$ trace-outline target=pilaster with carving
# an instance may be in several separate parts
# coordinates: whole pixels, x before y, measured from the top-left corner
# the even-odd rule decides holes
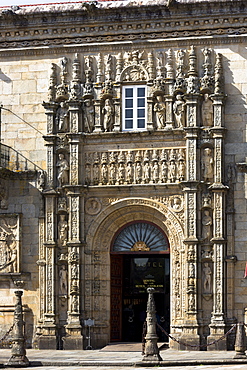
[[[40,349],[51,348],[56,348],[56,287],[55,246],[56,246],[55,239],[55,209],[56,193],[50,192],[45,199],[45,237],[44,246],[45,248],[40,257],[45,256],[45,260],[44,264],[42,262],[42,258],[40,264],[45,266],[45,270],[46,274],[42,289],[45,291],[44,308],[44,318],[42,326],[42,335],[39,336],[38,341]]]
[[[225,320],[224,293],[225,256],[226,241],[225,232],[225,215],[226,211],[225,202],[225,195],[228,187],[223,184],[224,152],[224,129],[223,106],[224,99],[223,88],[223,73],[222,68],[221,55],[217,54],[216,59],[214,73],[214,93],[212,96],[214,108],[214,125],[212,129],[212,135],[214,143],[214,171],[213,184],[209,187],[212,190],[214,207],[213,216],[213,236],[212,240],[213,246],[213,264],[214,268],[213,281],[213,310],[211,318],[209,342],[218,338],[224,334],[225,330]],[[226,349],[226,340],[224,340],[214,346],[210,347],[210,350],[219,349]]]
[[[68,241],[67,245],[68,249],[68,294],[68,315],[66,328],[66,335],[63,340],[64,344],[64,349],[78,348],[83,349],[83,343],[82,328],[80,323],[81,311],[81,288],[80,284],[81,274],[81,262],[80,223],[80,192],[78,188],[70,187],[67,190],[70,211],[69,218],[69,226]]]

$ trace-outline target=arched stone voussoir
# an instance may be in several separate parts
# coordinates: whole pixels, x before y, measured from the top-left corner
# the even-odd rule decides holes
[[[181,247],[184,236],[183,226],[180,221],[175,212],[174,212],[165,205],[157,201],[146,198],[126,198],[114,202],[106,208],[98,215],[93,223],[90,227],[87,234],[87,244],[91,250],[96,249],[109,250],[114,236],[118,230],[129,222],[142,220],[151,222],[155,224],[163,230],[169,239],[171,249]]]

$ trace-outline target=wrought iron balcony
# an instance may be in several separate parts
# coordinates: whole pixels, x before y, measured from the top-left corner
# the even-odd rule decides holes
[[[0,146],[0,172],[1,176],[9,176],[24,175],[30,177],[34,176],[36,172],[41,169],[38,166],[18,152],[14,149],[13,148],[1,143]]]

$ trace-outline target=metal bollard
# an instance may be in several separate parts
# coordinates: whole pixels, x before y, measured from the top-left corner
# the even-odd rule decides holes
[[[243,323],[238,323],[237,326],[236,336],[235,347],[235,351],[236,353],[234,357],[232,358],[238,359],[247,357],[245,353],[246,349],[246,337],[244,325]]]
[[[12,338],[12,343],[13,341],[11,352],[11,356],[9,360],[6,365],[6,366],[11,367],[25,367],[29,366],[29,361],[26,356],[25,341],[23,329],[24,329],[23,313],[22,306],[22,301],[21,297],[23,293],[22,291],[15,291],[16,299],[16,301],[14,313],[14,334]]]
[[[156,316],[156,312],[154,298],[153,296],[154,290],[153,288],[148,288],[147,290],[148,294],[147,311],[147,316],[146,320],[147,324],[147,333],[145,338],[146,342],[145,349],[145,353],[142,361],[148,361],[157,362],[162,361],[162,359],[159,353],[158,344],[157,346],[158,337],[156,331],[156,323],[157,321]]]

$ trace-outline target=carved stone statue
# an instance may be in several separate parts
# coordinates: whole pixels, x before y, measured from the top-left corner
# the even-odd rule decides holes
[[[208,241],[211,239],[212,231],[212,218],[209,210],[205,210],[202,219],[202,236],[203,240]]]
[[[58,245],[61,246],[66,246],[67,241],[68,237],[68,224],[65,218],[65,215],[63,214],[60,215],[60,220],[58,224]]]
[[[189,299],[189,311],[194,311],[195,309],[195,299],[194,294],[190,294]]]
[[[68,282],[67,281],[68,275],[65,264],[64,266],[63,264],[59,272],[59,277],[60,293],[62,295],[67,295]]]
[[[103,125],[104,131],[111,131],[113,127],[114,109],[114,107],[110,99],[106,99],[105,102],[105,104],[103,110],[104,119],[103,120]]]
[[[58,108],[55,121],[56,121],[57,128],[59,132],[66,132],[68,129],[68,117],[69,111],[67,105],[63,102],[62,101],[59,108]]]
[[[45,172],[43,170],[39,170],[38,172],[37,181],[38,186],[40,190],[43,190],[45,186]]]
[[[103,163],[101,167],[101,182],[104,186],[105,185],[108,183],[108,168],[106,163]]]
[[[91,99],[86,99],[84,103],[84,108],[85,126],[85,130],[90,133],[93,131],[94,127],[94,107]]]
[[[128,184],[129,184],[133,183],[134,173],[134,169],[132,163],[133,162],[128,162],[126,170],[126,180]]]
[[[176,165],[174,160],[171,160],[169,164],[168,172],[168,176],[169,180],[171,183],[175,182],[176,178]]]
[[[212,149],[210,148],[205,148],[203,152],[202,163],[202,173],[204,181],[211,181],[213,178],[214,172],[214,168],[213,164],[214,164],[212,153]]]
[[[0,271],[3,272],[18,272],[17,255],[18,252],[17,247],[16,233],[17,231],[17,224],[16,224],[12,226],[12,222],[13,221],[9,222],[5,218],[0,220]]]
[[[182,98],[182,95],[180,94],[179,93],[176,97],[176,99],[173,105],[173,110],[175,119],[176,127],[178,127],[180,128],[185,126],[185,103]]]
[[[205,126],[213,126],[213,104],[207,93],[206,95],[205,93],[204,98],[202,105],[202,125]]]
[[[157,98],[157,101],[154,106],[154,111],[156,114],[156,120],[157,128],[160,129],[164,128],[165,126],[165,119],[166,105],[163,99],[162,95],[157,95],[156,100]]]
[[[72,298],[71,309],[72,307],[72,312],[78,312],[78,299],[76,295],[73,295]]]
[[[68,162],[65,158],[64,154],[62,153],[61,152],[58,156],[59,159],[56,165],[58,169],[58,174],[57,178],[59,186],[60,187],[66,184],[68,184],[69,180],[69,166]]]
[[[208,263],[206,262],[204,263],[203,274],[204,272],[203,288],[205,293],[210,293],[211,291],[211,286],[212,272],[210,267]]]

